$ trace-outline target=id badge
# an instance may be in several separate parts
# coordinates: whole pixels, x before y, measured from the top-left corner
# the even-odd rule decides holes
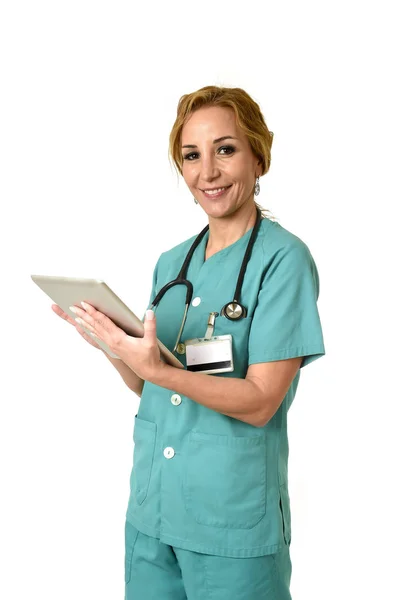
[[[232,347],[232,334],[214,336],[207,338],[195,338],[185,341],[186,363],[188,371],[200,372],[206,374],[230,372],[234,370]]]

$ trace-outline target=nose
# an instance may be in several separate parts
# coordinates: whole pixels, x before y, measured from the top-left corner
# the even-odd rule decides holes
[[[201,161],[200,170],[200,174],[201,180],[206,181],[211,181],[219,176],[219,170],[216,164],[215,158],[212,152],[210,155],[204,156],[204,154]]]

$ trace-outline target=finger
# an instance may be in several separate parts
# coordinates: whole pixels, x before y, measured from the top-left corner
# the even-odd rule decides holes
[[[65,312],[57,305],[55,304],[54,303],[51,307],[53,311],[58,316],[65,320],[69,323],[75,326],[75,321]]]
[[[82,328],[78,325],[76,325],[76,329],[83,339],[89,343],[89,344],[98,349],[101,349],[97,342],[93,339],[93,334],[89,334]]]
[[[110,335],[125,335],[125,332],[121,329],[110,319],[106,315],[99,311],[89,304],[85,302],[80,302],[84,309],[83,316],[79,308],[77,312],[84,320],[84,321],[89,323],[95,330],[101,336],[104,332]]]
[[[95,333],[95,329],[88,323],[79,317],[76,317],[75,320],[80,326],[84,327],[94,334]]]
[[[88,324],[92,326],[93,332],[97,335],[99,339],[106,343],[110,349],[116,353],[127,336],[124,330],[118,327],[112,320],[89,304],[85,302],[81,302],[81,304],[85,310],[84,310],[82,315],[81,309],[77,309],[76,313],[80,315],[84,322],[84,325]]]
[[[157,344],[156,335],[156,321],[155,314],[153,310],[147,310],[144,322],[144,341],[145,345],[151,346]]]
[[[82,327],[81,325],[77,324],[76,325],[76,330],[88,341],[94,341],[94,336],[96,339],[100,339],[96,335],[86,329],[86,325]]]
[[[84,326],[89,325],[90,325],[93,330],[95,328],[96,322],[92,315],[90,315],[87,311],[82,308],[78,306],[74,305],[75,306],[70,306],[69,308],[73,313],[77,315],[74,320]],[[98,313],[101,314],[103,313]]]

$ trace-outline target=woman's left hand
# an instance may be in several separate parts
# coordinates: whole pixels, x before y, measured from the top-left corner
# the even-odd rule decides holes
[[[153,319],[146,317],[144,321],[144,338],[138,338],[130,336],[121,329],[108,317],[87,303],[81,302],[83,308],[75,306],[69,308],[78,316],[75,318],[79,324],[87,328],[95,338],[105,342],[112,352],[115,354],[137,374],[142,380],[151,381],[165,364],[161,359],[160,355],[160,351],[157,343],[155,314],[151,311],[153,315]]]

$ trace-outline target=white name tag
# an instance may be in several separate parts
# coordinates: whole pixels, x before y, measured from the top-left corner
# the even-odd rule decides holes
[[[200,372],[206,374],[229,372],[234,370],[232,347],[232,335],[228,335],[214,336],[209,339],[201,338],[196,338],[185,341],[187,370],[190,371]]]

